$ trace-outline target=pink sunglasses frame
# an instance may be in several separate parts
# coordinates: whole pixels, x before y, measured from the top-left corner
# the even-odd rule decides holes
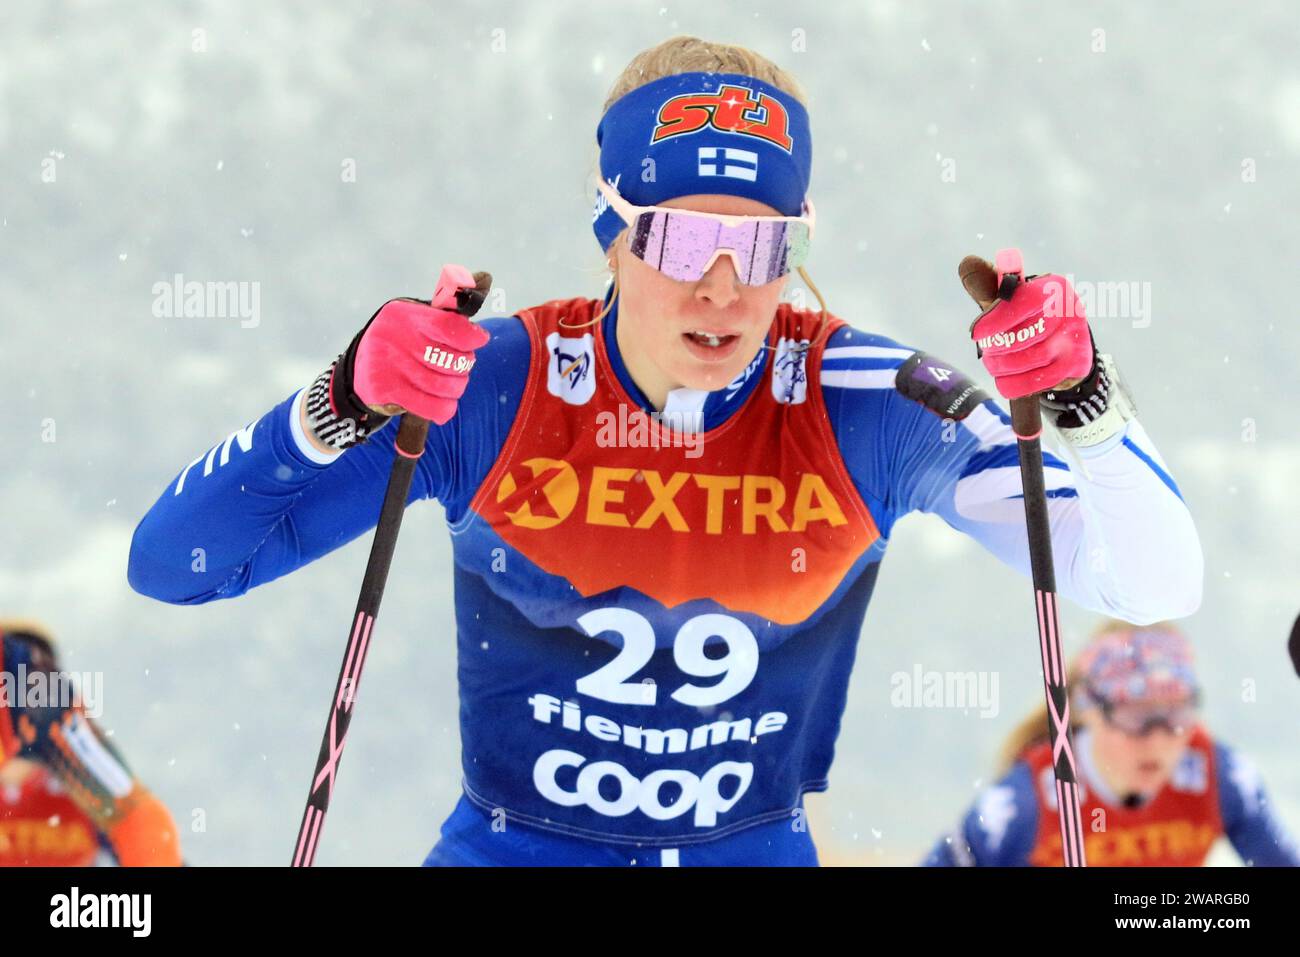
[[[751,222],[770,222],[801,223],[809,227],[808,242],[811,243],[815,235],[816,212],[812,200],[805,198],[803,204],[804,214],[800,216],[738,215],[717,214],[662,206],[637,206],[628,201],[612,186],[601,177],[597,181],[598,188],[627,226],[638,216],[648,212],[661,212],[678,216],[688,216],[713,220],[728,228]],[[705,275],[723,254],[731,257],[736,273],[742,272],[742,264],[736,250],[725,247],[718,247],[703,268]],[[630,242],[631,233],[627,233],[627,241]]]

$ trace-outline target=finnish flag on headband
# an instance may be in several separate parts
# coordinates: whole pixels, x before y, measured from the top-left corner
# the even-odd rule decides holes
[[[724,176],[755,182],[757,175],[758,153],[735,148],[711,147],[698,147],[698,175],[703,176]]]

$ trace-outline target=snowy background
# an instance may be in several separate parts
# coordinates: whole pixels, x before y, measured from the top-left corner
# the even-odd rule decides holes
[[[368,547],[362,541],[239,601],[177,609],[134,595],[124,577],[133,526],[185,462],[310,380],[385,298],[426,293],[445,260],[495,273],[498,315],[552,298],[601,293],[601,257],[588,225],[595,122],[609,86],[634,53],[679,32],[751,46],[795,73],[811,96],[819,234],[809,271],[839,316],[947,357],[984,378],[966,334],[972,310],[954,274],[961,255],[1019,244],[1031,267],[1147,290],[1151,316],[1096,318],[1097,340],[1122,362],[1142,415],[1196,515],[1208,560],[1203,609],[1186,624],[1200,651],[1212,729],[1254,756],[1292,829],[1300,830],[1299,685],[1285,658],[1284,639],[1300,604],[1300,555],[1293,487],[1299,470],[1295,211],[1300,208],[1300,20],[1290,3],[1051,6],[1008,3],[758,3],[248,3],[8,3],[0,13],[0,462],[0,613],[36,615],[51,624],[72,670],[104,671],[105,721],[138,773],[175,810],[192,864],[288,862]],[[813,828],[827,861],[915,862],[987,781],[1004,734],[1042,697],[1028,584],[935,518],[911,516],[899,524],[868,615],[828,796],[814,800]],[[419,863],[456,798],[460,779],[448,538],[436,503],[408,514],[319,859],[322,864]],[[999,714],[890,707],[890,675],[915,668],[998,673]],[[260,320],[156,318],[153,287],[179,273],[188,279],[260,283]],[[1094,619],[1070,607],[1071,649]]]

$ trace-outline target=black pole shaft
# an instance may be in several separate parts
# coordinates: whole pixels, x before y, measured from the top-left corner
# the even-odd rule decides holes
[[[402,521],[416,463],[423,449],[429,426],[428,421],[407,413],[401,417],[396,440],[396,452],[353,619],[348,643],[336,686],[292,860],[294,867],[312,865],[337,774],[375,619],[378,613]]]
[[[342,754],[374,623],[381,603],[416,464],[424,450],[430,425],[429,421],[407,412],[401,416],[395,442],[396,452],[377,525],[327,723],[293,855],[292,866],[312,866]],[[471,317],[477,313],[491,287],[492,274],[482,271],[472,274],[473,286],[463,282],[468,273],[462,267],[445,266],[429,305]]]
[[[1028,543],[1048,715],[1048,731],[1052,749],[1063,860],[1066,867],[1086,867],[1077,771],[1070,732],[1069,693],[1060,632],[1048,510],[1040,439],[1042,423],[1038,399],[1036,395],[1011,400],[1012,429],[1016,435],[1025,509]]]

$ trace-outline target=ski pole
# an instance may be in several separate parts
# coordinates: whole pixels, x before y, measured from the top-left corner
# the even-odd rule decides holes
[[[1070,716],[1066,669],[1061,638],[1041,446],[1042,418],[1037,394],[1010,400],[1012,427],[1017,443],[1027,529],[1029,553],[1052,752],[1063,860],[1065,867],[1086,867],[1077,770],[1070,732]],[[959,266],[959,275],[967,290],[986,311],[997,298],[1009,299],[1025,277],[1020,250],[1011,249],[998,252],[996,270],[979,257],[967,256]]]
[[[415,465],[424,450],[430,422],[407,412],[401,416],[395,442],[395,455],[352,622],[351,628],[293,855],[292,867],[308,867],[313,863],[336,778],[362,672],[404,514]],[[449,267],[444,267],[430,304],[471,317],[478,311],[491,285],[490,273],[474,273],[475,287],[456,285]]]

